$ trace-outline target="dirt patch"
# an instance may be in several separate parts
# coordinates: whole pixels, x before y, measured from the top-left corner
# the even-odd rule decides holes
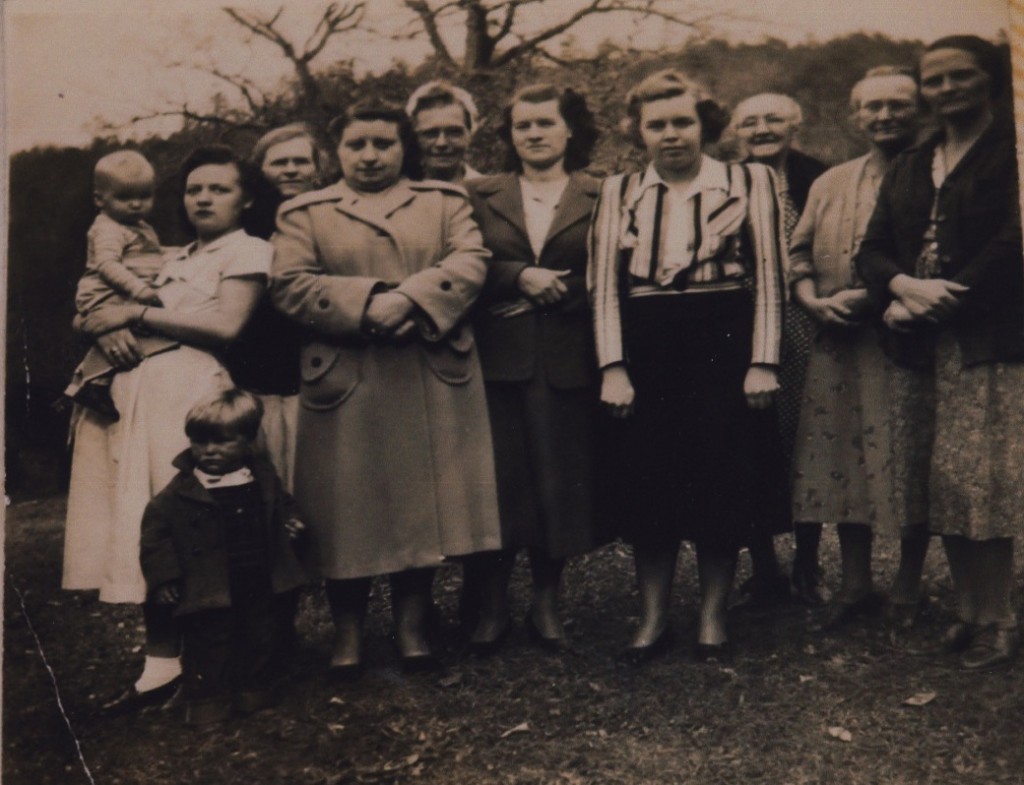
[[[91,594],[59,590],[64,499],[60,498],[12,506],[7,518],[3,715],[3,781],[9,785],[88,784],[69,724],[96,784],[165,785],[184,783],[322,785],[417,783],[472,785],[648,785],[658,783],[874,784],[1019,783],[1024,764],[1019,722],[1024,713],[1021,666],[984,675],[963,673],[946,657],[915,655],[949,623],[951,594],[941,551],[933,545],[926,572],[931,602],[918,633],[894,646],[878,620],[828,637],[808,631],[815,614],[794,604],[765,615],[734,611],[729,619],[736,657],[730,668],[696,665],[688,657],[695,626],[693,557],[688,549],[680,560],[673,622],[677,644],[671,655],[640,670],[616,668],[615,655],[626,641],[636,612],[630,552],[614,544],[572,564],[567,571],[564,605],[575,652],[553,657],[530,647],[520,627],[498,657],[482,662],[458,656],[455,630],[446,629],[446,669],[437,675],[401,675],[390,639],[385,584],[376,586],[367,628],[368,671],[357,685],[336,687],[323,682],[331,629],[321,591],[312,589],[303,599],[299,627],[303,642],[293,661],[284,700],[277,709],[197,732],[183,727],[169,711],[110,719],[96,717],[95,706],[127,685],[141,666],[142,635],[136,608],[99,604]],[[458,587],[457,569],[440,573],[435,596],[445,618],[454,619]],[[894,571],[894,542],[880,542],[875,571],[883,587]],[[515,611],[521,619],[528,598],[524,564],[514,578]],[[828,534],[822,550],[829,576],[836,576],[834,535]],[[906,706],[907,697],[935,695],[922,706]],[[59,688],[64,718],[40,646]]]

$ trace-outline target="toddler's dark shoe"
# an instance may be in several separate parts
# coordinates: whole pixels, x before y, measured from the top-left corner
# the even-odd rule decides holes
[[[181,682],[180,676],[170,682],[155,689],[143,692],[139,692],[133,685],[119,695],[101,705],[99,712],[104,717],[114,717],[137,712],[161,706],[175,695]]]
[[[229,718],[232,712],[232,702],[227,696],[198,701],[184,701],[184,725],[191,727],[199,727],[223,722]]]
[[[234,697],[234,708],[237,713],[247,715],[275,706],[279,701],[277,692],[274,688],[269,687],[260,689],[240,690]]]

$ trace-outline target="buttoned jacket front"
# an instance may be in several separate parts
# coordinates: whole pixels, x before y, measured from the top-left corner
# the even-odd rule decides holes
[[[194,465],[190,453],[186,450],[175,459],[174,465],[180,472],[148,505],[143,516],[140,546],[140,561],[149,592],[170,581],[181,581],[182,593],[174,614],[179,616],[204,610],[231,607],[225,515],[212,496],[193,474]],[[274,593],[286,592],[305,584],[306,578],[284,524],[296,511],[271,466],[263,459],[255,459],[251,466],[262,495],[264,528],[270,567],[271,588]]]
[[[519,176],[513,173],[489,176],[467,183],[473,206],[473,213],[491,255],[485,287],[473,315],[485,381],[518,382],[529,380],[540,371],[551,386],[561,390],[587,387],[596,380],[591,318],[586,290],[587,238],[590,216],[600,188],[599,181],[579,171],[570,175],[539,256],[535,257],[527,232]],[[491,306],[524,298],[517,281],[524,269],[534,266],[568,272],[562,280],[569,291],[563,301],[552,306],[538,307],[509,319],[491,312]]]

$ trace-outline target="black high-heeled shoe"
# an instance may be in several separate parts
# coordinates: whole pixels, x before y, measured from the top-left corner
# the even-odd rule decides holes
[[[640,667],[666,654],[671,650],[673,642],[673,636],[667,625],[651,643],[641,646],[627,646],[617,657],[618,664],[630,667]]]
[[[504,647],[511,632],[513,625],[511,619],[508,619],[496,637],[490,640],[486,640],[480,641],[470,640],[467,647],[470,654],[478,658],[488,658],[495,655]]]
[[[705,664],[724,664],[730,662],[732,658],[732,651],[728,641],[716,644],[695,643],[694,657],[697,662]]]
[[[571,650],[571,645],[567,637],[563,636],[551,638],[544,635],[537,626],[533,618],[532,611],[527,613],[524,622],[524,626],[527,632],[530,641],[543,650],[553,654],[564,653]]]

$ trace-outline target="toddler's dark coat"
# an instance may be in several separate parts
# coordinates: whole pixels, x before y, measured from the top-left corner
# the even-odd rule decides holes
[[[174,465],[180,472],[147,506],[143,517],[140,549],[141,567],[150,591],[170,581],[179,581],[182,587],[181,598],[174,613],[179,616],[205,610],[231,607],[228,553],[226,545],[224,517],[219,506],[193,473],[194,463],[188,450],[175,457]],[[279,594],[298,588],[307,581],[284,523],[295,514],[291,499],[285,492],[273,468],[265,459],[256,457],[249,464],[261,491],[273,594]]]

